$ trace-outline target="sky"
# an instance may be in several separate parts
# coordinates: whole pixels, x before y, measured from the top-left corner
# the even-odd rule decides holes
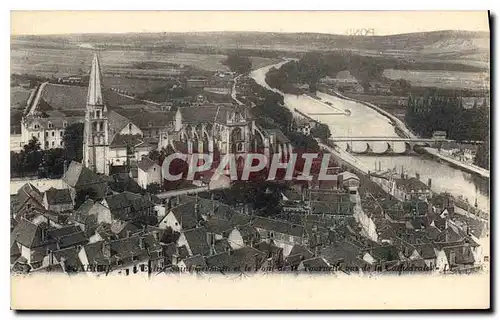
[[[344,34],[358,30],[368,29],[373,30],[374,35],[383,35],[441,30],[489,31],[487,11],[11,11],[11,35],[30,35],[84,33],[166,32],[242,31],[281,32],[306,32]]]

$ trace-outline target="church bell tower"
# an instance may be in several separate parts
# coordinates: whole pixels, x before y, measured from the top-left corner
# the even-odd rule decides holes
[[[108,156],[109,158],[108,115],[107,108],[103,100],[102,91],[102,77],[99,59],[97,53],[94,55],[90,72],[86,109],[84,128],[83,155],[83,161],[85,166],[94,172],[107,175],[109,174]]]

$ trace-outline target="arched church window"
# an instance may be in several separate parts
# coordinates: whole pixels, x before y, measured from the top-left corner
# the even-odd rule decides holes
[[[238,152],[242,152],[243,150],[243,143],[237,143],[237,150]]]

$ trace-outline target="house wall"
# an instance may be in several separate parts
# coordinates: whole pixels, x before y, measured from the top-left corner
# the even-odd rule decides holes
[[[192,255],[192,252],[188,242],[184,234],[185,233],[181,233],[181,234],[178,240],[177,241],[177,247],[187,246],[186,247],[190,255]]]
[[[228,237],[228,241],[232,249],[237,249],[245,246],[243,239],[239,230],[237,229],[233,229],[230,233]]]
[[[28,127],[22,122],[21,129],[21,136],[23,144],[27,144],[33,137],[37,138],[40,143],[40,146],[42,150],[50,149],[55,148],[59,148],[63,147],[63,140],[65,129],[61,128],[57,128],[45,129],[40,127],[39,129],[35,129],[32,127]],[[35,124],[33,122],[32,126]]]
[[[138,170],[137,182],[141,188],[146,189],[146,188],[148,184],[148,172],[143,170],[140,167]]]
[[[31,220],[31,222],[38,225],[39,224],[43,222],[44,223],[46,223],[51,227],[61,228],[62,226],[62,225],[50,219],[48,219],[44,216],[40,214]]]
[[[444,271],[446,267],[446,270],[449,270],[449,266],[447,258],[445,253],[444,250],[439,250],[437,251],[436,268],[440,271]]]
[[[124,135],[138,135],[143,136],[143,133],[141,129],[134,124],[130,122],[119,132],[119,134]]]
[[[26,258],[28,263],[31,263],[31,249],[22,245],[20,245],[20,249],[21,255],[22,257]]]
[[[73,209],[73,203],[65,203],[61,204],[49,205],[47,209],[53,211],[57,212],[61,212],[71,210]]]
[[[433,269],[436,268],[436,259],[424,259],[425,265],[429,268]]]
[[[104,240],[100,235],[101,234],[96,233],[89,238],[89,243],[93,243],[98,242]]]
[[[112,218],[110,210],[105,206],[104,205],[99,203],[95,203],[90,210],[88,214],[97,216],[97,224],[106,223],[111,224],[112,222]]]
[[[139,168],[138,171],[138,176],[137,181],[140,186],[144,189],[146,189],[147,185],[152,183],[156,183],[161,184],[162,179],[161,172],[161,167],[158,165],[154,165],[146,171],[143,170]]]
[[[179,232],[181,231],[182,227],[175,217],[175,215],[170,211],[165,217],[159,224],[158,227],[164,229],[168,228],[166,227],[171,227],[174,231]]]
[[[109,150],[109,159],[113,165],[122,165],[126,164],[127,158],[127,154],[126,147],[110,147]]]
[[[162,179],[161,168],[159,165],[155,165],[148,170],[148,179],[149,183],[156,183],[161,184]]]

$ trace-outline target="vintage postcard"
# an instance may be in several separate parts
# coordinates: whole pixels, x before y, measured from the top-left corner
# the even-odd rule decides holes
[[[11,309],[284,309],[490,309],[490,19],[487,11],[376,11],[268,11],[12,11],[11,18],[10,75],[10,225]]]

